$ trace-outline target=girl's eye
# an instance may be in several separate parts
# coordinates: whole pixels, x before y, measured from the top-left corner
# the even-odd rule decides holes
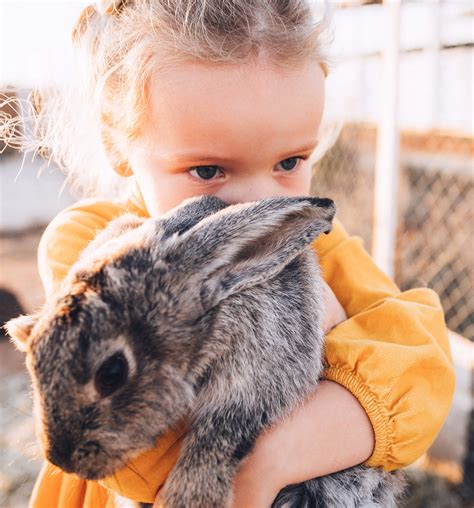
[[[303,160],[303,157],[293,157],[289,158],[279,162],[278,164],[280,164],[284,171],[290,171],[294,169],[297,165],[299,160]]]
[[[191,172],[196,172],[198,178],[204,180],[211,180],[217,174],[219,170],[219,166],[198,166],[196,167],[191,168],[189,172],[195,176],[197,176]]]
[[[208,166],[196,166],[189,169],[189,173],[199,180],[204,181],[208,181],[215,180],[218,178],[215,178],[221,171],[219,167],[220,166],[210,165]],[[289,172],[293,170],[298,164],[298,160],[305,160],[305,157],[298,156],[300,157],[291,157],[279,162],[284,172]]]

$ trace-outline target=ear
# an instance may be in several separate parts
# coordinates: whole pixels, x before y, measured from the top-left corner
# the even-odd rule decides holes
[[[332,222],[336,209],[333,200],[307,197],[281,197],[264,199],[256,202],[230,206],[204,219],[182,236],[182,247],[186,250],[180,254],[189,266],[193,266],[200,289],[201,300],[204,310],[211,308],[230,295],[272,278],[308,246],[322,232],[329,233],[332,228]]]
[[[13,319],[12,319],[5,323],[4,327],[11,339],[11,342],[15,345],[17,349],[23,352],[27,351],[27,344],[32,329],[38,320],[38,315],[22,315]]]

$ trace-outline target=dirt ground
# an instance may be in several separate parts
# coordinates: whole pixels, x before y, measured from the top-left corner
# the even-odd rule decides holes
[[[30,394],[29,379],[24,367],[23,355],[14,349],[12,345],[4,338],[0,338],[0,418],[2,429],[0,436],[0,508],[21,508],[27,506],[28,499],[41,465],[40,451],[35,439]],[[7,289],[16,295],[24,312],[30,312],[42,304],[43,293],[36,266],[36,249],[42,230],[34,229],[20,235],[0,237],[0,289]],[[406,470],[410,485],[406,498],[401,506],[407,508],[466,508],[474,505],[462,500],[458,488],[459,474],[438,468],[438,473],[428,470],[426,460]]]
[[[2,430],[0,434],[0,508],[17,508],[25,507],[42,462],[39,449],[34,434],[34,426],[31,411],[29,380],[24,364],[24,355],[19,352],[4,338],[0,338],[0,418]],[[0,288],[15,294],[23,311],[30,312],[42,303],[43,293],[36,266],[36,248],[43,229],[34,229],[23,234],[4,237],[0,237]],[[2,319],[15,316],[4,316],[9,310],[2,300]]]

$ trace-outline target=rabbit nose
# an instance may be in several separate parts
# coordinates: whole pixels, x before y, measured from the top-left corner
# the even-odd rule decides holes
[[[75,453],[75,457],[79,460],[83,459],[97,456],[101,449],[101,447],[99,443],[95,441],[87,441],[77,448]]]

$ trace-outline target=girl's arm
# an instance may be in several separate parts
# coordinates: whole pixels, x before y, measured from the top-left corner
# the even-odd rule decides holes
[[[359,401],[370,419],[375,435],[375,449],[365,464],[390,470],[406,466],[421,456],[431,445],[447,417],[454,392],[455,378],[444,315],[438,295],[430,288],[418,288],[401,292],[395,283],[376,266],[373,260],[363,247],[360,237],[350,237],[337,219],[332,232],[317,239],[314,246],[319,255],[324,276],[349,318],[331,330],[326,337],[326,357],[328,366],[324,378],[334,381],[348,389]]]
[[[330,474],[363,462],[371,455],[374,445],[374,437],[371,423],[361,405],[350,392],[338,384],[331,381],[321,381],[318,388],[301,409],[295,412],[291,417],[259,436],[254,449],[237,474],[234,484],[234,501],[231,508],[269,508],[280,490],[287,485],[302,482],[318,476]]]
[[[254,451],[242,468],[235,482],[235,508],[242,506],[268,507],[278,491],[288,484],[326,474],[363,462],[390,470],[408,465],[424,453],[434,440],[448,413],[454,389],[454,374],[443,312],[437,295],[431,289],[421,288],[403,292],[378,268],[364,249],[360,238],[348,236],[337,219],[330,235],[322,235],[315,243],[325,278],[349,317],[326,335],[327,380],[301,410],[285,422],[279,424],[257,440]],[[374,432],[375,444],[370,438],[370,427]]]

